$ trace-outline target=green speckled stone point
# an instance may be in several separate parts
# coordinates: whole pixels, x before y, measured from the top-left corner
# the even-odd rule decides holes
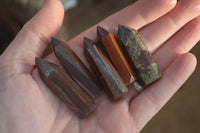
[[[145,45],[137,31],[131,28],[121,25],[119,25],[118,35],[119,39],[119,42],[128,60],[138,79],[138,83],[142,86],[146,86],[159,79],[162,75],[162,74],[158,66],[153,59],[149,51]]]

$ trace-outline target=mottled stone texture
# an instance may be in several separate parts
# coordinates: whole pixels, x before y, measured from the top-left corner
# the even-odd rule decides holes
[[[119,41],[121,45],[124,50],[125,54],[135,73],[137,78],[140,85],[145,86],[146,86],[150,84],[158,79],[163,75],[158,67],[158,66],[153,59],[149,51],[145,45],[137,31],[128,27],[121,25],[119,25],[119,29],[118,33]]]

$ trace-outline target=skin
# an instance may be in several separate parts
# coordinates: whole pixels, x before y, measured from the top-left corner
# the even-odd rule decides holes
[[[138,30],[147,46],[161,69],[163,73],[163,78],[148,87],[139,94],[131,88],[129,88],[129,93],[121,99],[115,102],[111,102],[103,92],[97,99],[97,107],[92,115],[82,121],[77,117],[50,91],[42,81],[35,66],[35,57],[40,57],[50,41],[50,36],[55,36],[62,24],[64,14],[63,7],[59,0],[47,0],[44,6],[22,29],[6,50],[0,57],[0,121],[0,132],[5,133],[55,133],[59,132],[68,133],[113,133],[138,133],[147,123],[164,105],[190,76],[194,70],[196,65],[196,60],[195,56],[187,52],[200,40],[200,17],[200,0],[182,0],[176,4],[176,0],[140,0],[117,13],[107,18],[98,24],[116,35],[117,31],[117,25],[121,24],[129,26]],[[85,36],[96,41],[96,25],[87,30],[68,42],[68,43],[83,61],[85,61],[83,54],[83,37]],[[59,64],[53,53],[44,59]]]

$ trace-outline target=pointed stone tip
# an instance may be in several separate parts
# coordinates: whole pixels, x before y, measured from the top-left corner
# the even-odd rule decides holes
[[[85,37],[84,38],[84,43],[87,43],[92,42],[89,38]]]
[[[126,26],[119,24],[118,26],[119,32],[127,28]]]
[[[124,31],[125,27],[123,25],[119,24],[118,27],[118,36],[121,40],[124,36]]]
[[[98,35],[102,38],[106,37],[109,33],[108,31],[103,28],[99,26],[97,26],[97,31]]]
[[[51,37],[52,42],[54,40],[56,39],[53,37]]]
[[[88,39],[89,38],[85,37],[83,38],[84,42],[85,43]]]
[[[134,33],[138,31],[130,27],[119,24],[118,27],[119,31],[118,29],[119,34],[121,32],[126,32],[124,31],[129,32],[134,32]]]
[[[45,72],[50,71],[51,71],[55,70],[58,66],[57,65],[47,61],[45,61],[36,57],[35,59],[36,65],[39,71],[44,74],[46,75],[47,74],[48,76],[48,73]]]
[[[55,37],[51,37],[52,42],[54,50],[55,50],[55,48],[62,45],[61,42],[62,41],[58,41],[60,40],[53,38]]]
[[[129,27],[119,24],[118,27],[118,36],[120,39],[127,38],[127,37],[129,34],[130,33],[134,33],[135,31],[135,30]]]
[[[42,60],[43,59],[41,59],[37,57],[35,59],[36,66],[37,65],[47,64],[47,62]]]
[[[45,62],[37,57],[35,59],[36,66],[37,66],[39,70],[43,69],[44,64],[47,64]]]
[[[118,28],[126,27],[124,25],[120,24],[119,23]]]
[[[101,29],[103,27],[97,26],[97,30]]]
[[[37,56],[35,59],[36,66],[37,64],[37,67],[40,63],[41,65],[41,58],[40,60]]]
[[[84,43],[86,47],[87,48],[91,48],[92,45],[93,47],[94,42],[86,37],[84,37]]]

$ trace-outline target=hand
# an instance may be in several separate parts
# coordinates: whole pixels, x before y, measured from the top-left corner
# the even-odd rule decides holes
[[[194,70],[196,65],[196,61],[195,56],[187,52],[199,41],[200,27],[200,0],[182,0],[176,4],[176,0],[140,0],[121,11],[109,17],[98,24],[108,30],[116,34],[118,24],[126,25],[137,29],[163,72],[163,77],[158,81],[147,88],[141,93],[137,94],[131,87],[128,94],[121,99],[112,103],[104,93],[97,100],[97,107],[91,116],[83,120],[80,119],[59,100],[46,86],[42,81],[35,66],[35,57],[40,57],[50,41],[50,37],[55,35],[61,26],[64,14],[63,7],[59,0],[47,0],[43,8],[26,24],[3,54],[0,57],[0,121],[0,132],[5,133],[46,133],[50,132],[54,133],[58,132],[69,133],[128,133],[139,132],[145,125],[161,108],[189,77]],[[83,51],[83,36],[96,40],[96,25],[68,42],[74,51],[84,60]],[[53,54],[44,59],[55,63],[59,63]]]

